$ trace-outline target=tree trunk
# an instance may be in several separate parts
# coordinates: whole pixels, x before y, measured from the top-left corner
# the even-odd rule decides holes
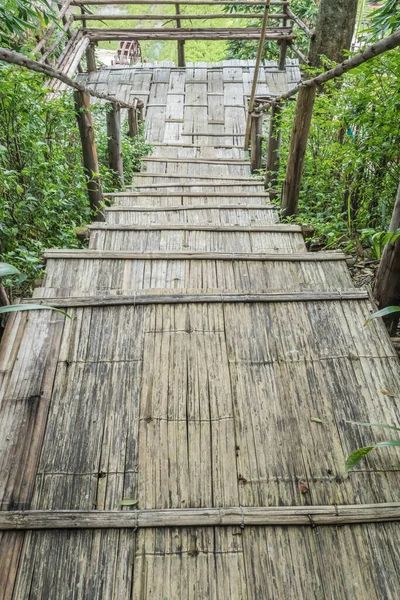
[[[321,55],[326,55],[329,59],[338,63],[342,62],[344,58],[344,50],[349,50],[350,48],[355,27],[357,12],[358,0],[321,0],[319,12],[315,29],[315,35],[310,47],[309,58],[311,65],[317,67],[321,65]]]
[[[389,242],[385,247],[378,270],[375,291],[375,296],[378,302],[380,309],[395,305],[400,305],[400,237],[394,244]],[[389,231],[394,232],[400,228],[400,183],[399,185],[396,200]],[[386,319],[388,327],[393,334],[399,319],[399,313],[394,313],[394,315]]]

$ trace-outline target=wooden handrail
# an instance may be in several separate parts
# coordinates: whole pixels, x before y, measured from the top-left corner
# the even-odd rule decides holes
[[[178,0],[114,0],[110,2],[107,0],[74,0],[70,3],[75,6],[88,5],[108,6],[113,5],[174,5],[178,4],[185,5],[203,5],[212,6],[216,5],[233,6],[240,4],[237,0],[225,1],[218,0],[214,1],[210,0],[203,0],[184,1]],[[251,6],[265,6],[265,0],[263,1],[248,0],[244,4]],[[286,0],[271,0],[270,4],[277,6],[286,6],[290,3]]]
[[[301,88],[308,87],[318,86],[329,81],[342,76],[345,73],[355,68],[373,58],[395,48],[400,46],[400,30],[387,37],[367,47],[366,49],[337,65],[333,68],[311,79],[300,82],[299,84],[284,94],[259,105],[254,108],[255,112],[265,112],[278,103],[294,96],[299,92]]]
[[[92,96],[109,102],[116,103],[123,108],[139,108],[143,107],[143,102],[138,100],[137,104],[129,104],[120,100],[113,96],[96,91],[83,85],[72,79],[60,71],[48,65],[31,59],[22,54],[9,50],[6,48],[0,48],[0,61],[2,61],[22,67],[48,76],[48,77],[56,79],[64,83],[70,87],[81,92],[86,92]]]
[[[266,0],[264,13],[258,50],[256,59],[255,68],[248,108],[248,112],[246,122],[246,129],[245,134],[244,149],[247,150],[249,145],[250,140],[251,118],[251,113],[253,110],[258,78],[258,74],[263,52],[266,38],[266,33],[270,9],[271,0]]]
[[[105,15],[89,14],[77,14],[72,16],[75,21],[105,21],[109,20],[128,21],[140,21],[147,20],[162,21],[199,20],[222,19],[255,19],[264,17],[264,13],[226,13],[204,14],[184,14],[180,13],[175,15],[163,14],[135,14],[123,15],[111,14]],[[281,20],[288,17],[283,13],[278,13],[276,14],[270,14],[268,18]],[[179,3],[174,6],[178,7]]]

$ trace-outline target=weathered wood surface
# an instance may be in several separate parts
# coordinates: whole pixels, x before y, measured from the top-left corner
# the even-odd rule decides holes
[[[83,30],[89,40],[93,42],[119,40],[150,40],[154,41],[161,40],[229,40],[233,39],[246,40],[259,40],[261,29],[257,27],[249,28],[244,27],[228,28],[200,28],[198,29],[185,27],[180,29],[156,28],[147,29],[143,28],[125,28],[117,29],[107,28],[103,29],[87,28]],[[278,27],[272,28],[267,29],[266,38],[267,41],[284,39],[291,40],[296,38],[291,32],[291,28]]]
[[[105,93],[141,98],[146,106],[146,136],[154,145],[153,159],[144,163],[142,179],[163,178],[166,183],[110,195],[114,204],[105,210],[106,225],[90,228],[89,250],[49,250],[43,286],[35,290],[34,301],[61,304],[72,318],[46,311],[15,314],[9,319],[0,350],[0,497],[4,527],[53,526],[55,517],[65,530],[0,531],[0,600],[30,598],[139,600],[182,599],[203,600],[314,599],[395,600],[399,589],[398,467],[398,447],[371,453],[350,476],[344,474],[344,461],[351,451],[391,437],[391,431],[358,426],[348,421],[399,424],[400,372],[398,356],[381,321],[363,324],[374,309],[364,292],[353,287],[344,255],[337,253],[307,253],[299,228],[278,225],[278,214],[257,182],[247,186],[248,168],[242,148],[246,102],[255,61],[229,61],[214,65],[191,65],[179,70],[169,63],[99,71],[80,78]],[[286,76],[268,62],[260,70],[259,93],[295,84],[297,67],[287,60]],[[122,499],[138,501],[122,510]],[[19,510],[58,512],[24,513]]]

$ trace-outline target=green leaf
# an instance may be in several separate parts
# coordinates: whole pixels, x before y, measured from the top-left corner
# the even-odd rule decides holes
[[[16,268],[9,264],[8,263],[0,262],[0,278],[3,277],[10,275],[20,275],[20,272]]]
[[[385,447],[389,447],[400,446],[400,440],[387,440],[389,441],[380,442],[372,446],[361,448],[355,451],[350,455],[346,461],[345,466],[345,471],[348,472],[354,468],[368,453],[374,449]]]
[[[20,311],[35,310],[52,310],[57,312],[71,319],[71,316],[65,312],[58,309],[50,306],[30,304],[19,304],[13,305],[4,306],[0,307],[0,314]]]
[[[133,506],[138,504],[138,500],[134,499],[132,499],[126,498],[128,499],[123,499],[121,502],[121,506]]]
[[[311,417],[310,421],[313,422],[321,424],[324,422],[319,418],[315,417]]]
[[[400,306],[389,306],[385,308],[378,311],[374,313],[365,321],[365,325],[371,322],[371,320],[376,318],[388,316],[389,315],[398,312],[400,312]]]
[[[346,423],[362,426],[367,427],[375,427],[400,431],[400,427],[384,424],[375,424],[358,422],[350,421],[346,421]]]

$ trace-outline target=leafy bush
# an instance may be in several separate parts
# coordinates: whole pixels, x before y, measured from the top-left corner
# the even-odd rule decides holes
[[[0,46],[10,47],[16,50],[28,49],[30,45],[35,43],[34,33],[38,33],[40,29],[47,25],[55,14],[50,2],[46,0],[3,0],[0,4]]]
[[[82,153],[71,93],[66,93],[54,99],[49,99],[42,76],[7,66],[0,66],[0,253],[4,262],[10,263],[27,275],[26,285],[31,285],[33,280],[41,276],[41,255],[47,247],[79,247],[80,243],[75,236],[75,229],[91,221],[81,160]],[[109,192],[112,177],[106,163],[105,150],[107,145],[105,108],[95,107],[96,128],[95,133],[101,164],[100,169]],[[138,167],[139,159],[148,149],[141,138],[134,141],[124,136],[124,158],[127,181],[133,170]]]
[[[306,157],[302,187],[300,195],[298,220],[313,225],[319,242],[347,245],[361,229],[371,228],[377,231],[385,231],[389,223],[400,177],[400,132],[398,126],[400,115],[400,97],[398,91],[400,72],[399,50],[394,50],[363,65],[345,76],[340,85],[336,81],[324,86],[324,91],[317,95]],[[284,109],[282,119],[282,147],[279,189],[284,179],[295,107],[295,103],[288,103]]]

